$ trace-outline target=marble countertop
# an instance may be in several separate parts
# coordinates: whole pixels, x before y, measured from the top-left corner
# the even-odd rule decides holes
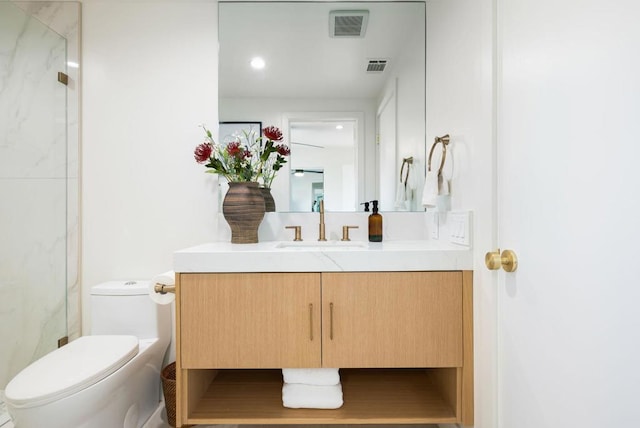
[[[472,270],[473,266],[472,252],[469,247],[452,244],[447,242],[424,240],[405,240],[376,243],[357,241],[344,242],[336,241],[321,243],[310,241],[295,242],[289,241],[270,241],[253,244],[233,244],[226,242],[214,242],[180,250],[174,253],[174,271],[187,273],[202,272],[314,272],[367,271],[427,271],[450,270]]]

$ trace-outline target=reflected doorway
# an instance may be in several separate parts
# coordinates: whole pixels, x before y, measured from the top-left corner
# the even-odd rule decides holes
[[[292,211],[297,212],[319,212],[320,201],[324,200],[324,173],[322,169],[293,169],[291,177],[291,197],[290,206]]]
[[[331,211],[354,211],[357,199],[358,185],[356,164],[357,160],[357,133],[358,121],[354,119],[305,119],[305,120],[289,120],[289,131],[291,152],[290,163],[290,210],[296,212],[317,212],[319,208],[319,201],[324,200],[325,209]]]

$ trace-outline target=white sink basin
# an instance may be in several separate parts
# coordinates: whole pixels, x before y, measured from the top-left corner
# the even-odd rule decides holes
[[[364,249],[368,248],[368,243],[360,241],[287,241],[283,242],[279,242],[274,248],[296,249],[312,251],[322,251],[335,249],[339,250],[360,249]]]

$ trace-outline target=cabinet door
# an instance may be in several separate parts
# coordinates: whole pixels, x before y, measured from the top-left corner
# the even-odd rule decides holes
[[[324,367],[462,367],[462,272],[373,272],[368,273],[324,273],[322,279],[323,325],[323,351],[322,362]]]
[[[179,301],[181,310],[180,335],[181,362],[183,368],[272,368],[295,367],[321,367],[320,307],[320,273],[252,273],[247,274],[182,274],[180,278]]]

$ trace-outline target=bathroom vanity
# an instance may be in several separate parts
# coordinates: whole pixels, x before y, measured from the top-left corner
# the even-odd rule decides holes
[[[175,252],[177,348],[177,427],[187,424],[372,424],[452,423],[473,425],[473,344],[471,251],[467,248],[424,241],[342,244],[292,245],[272,242],[244,245],[214,243]],[[282,367],[292,368],[319,367],[339,368],[345,405],[336,410],[292,409],[282,407]]]

